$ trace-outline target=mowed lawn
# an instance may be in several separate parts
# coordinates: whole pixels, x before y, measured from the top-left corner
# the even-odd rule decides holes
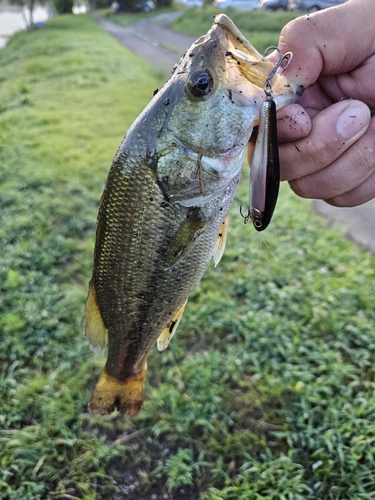
[[[272,224],[264,233],[257,234],[239,215],[239,206],[247,203],[248,168],[233,204],[226,253],[217,269],[211,265],[189,301],[185,315],[167,352],[151,352],[144,410],[135,418],[89,416],[86,407],[105,359],[90,352],[82,337],[83,310],[91,269],[97,207],[111,161],[126,130],[162,82],[157,73],[114,41],[87,16],[59,16],[48,22],[44,29],[17,34],[0,55],[0,498],[12,500],[71,499],[302,500],[375,499],[375,371],[375,259],[343,236],[314,214],[309,201],[299,199],[284,185]],[[256,30],[250,40],[257,47]],[[276,29],[271,43],[277,43]]]
[[[229,16],[247,39],[256,47],[259,52],[263,53],[265,49],[273,45],[277,45],[279,35],[283,26],[293,19],[301,15],[301,13],[286,11],[277,12],[267,11],[239,11],[231,7],[221,11],[211,5],[206,5],[202,8],[195,8],[189,9],[181,16],[171,23],[172,30],[199,37],[208,30],[215,15],[222,12]],[[116,20],[116,16],[111,16],[112,20]],[[127,16],[118,16],[122,18]]]

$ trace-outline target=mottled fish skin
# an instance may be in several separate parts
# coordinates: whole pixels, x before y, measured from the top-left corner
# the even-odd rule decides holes
[[[234,196],[241,172],[247,142],[259,117],[259,109],[264,99],[263,87],[250,83],[249,74],[254,72],[252,57],[260,63],[259,81],[272,70],[272,65],[253,49],[225,15],[216,18],[212,29],[192,46],[178,64],[168,81],[152,100],[131,127],[119,148],[109,173],[99,210],[93,270],[86,307],[85,335],[94,350],[103,350],[108,334],[108,358],[89,405],[90,412],[105,414],[117,409],[123,414],[137,415],[142,406],[148,354],[162,332],[167,328],[172,332],[176,320],[195,285],[199,282],[213,254],[218,236]],[[275,76],[281,87],[279,102],[275,99],[279,107],[295,101],[300,89],[280,75]],[[198,82],[198,94],[202,91],[203,95],[195,96],[196,87],[194,82]],[[206,90],[207,76],[211,77]],[[255,55],[250,55],[248,44]],[[249,61],[246,71],[246,57]]]

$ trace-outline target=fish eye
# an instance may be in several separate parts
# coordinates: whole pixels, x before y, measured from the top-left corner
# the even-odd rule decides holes
[[[200,69],[193,73],[189,79],[186,86],[188,93],[192,96],[197,98],[201,98],[206,96],[212,91],[214,84],[214,80],[210,72],[206,69]]]

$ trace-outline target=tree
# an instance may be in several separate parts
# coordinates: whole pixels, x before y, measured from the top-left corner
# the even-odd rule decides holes
[[[57,13],[62,14],[68,13],[72,13],[73,5],[73,0],[54,0],[54,2],[53,2],[56,9]]]
[[[29,29],[34,27],[33,12],[36,4],[36,0],[13,0],[11,3],[15,5],[19,5],[21,7],[22,11],[22,15],[26,25]],[[28,14],[27,16],[27,12],[28,10]]]

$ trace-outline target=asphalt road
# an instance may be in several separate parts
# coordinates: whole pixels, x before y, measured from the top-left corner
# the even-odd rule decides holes
[[[134,53],[141,56],[157,69],[164,72],[168,77],[174,65],[195,40],[197,38],[175,32],[167,28],[167,25],[183,13],[179,11],[156,16],[151,19],[139,21],[127,27],[123,27],[104,18],[97,14],[93,14],[94,19],[115,38],[122,44]]]
[[[360,245],[366,248],[375,254],[375,199],[357,207],[349,208],[341,208],[333,207],[320,200],[314,200],[313,205],[317,213],[326,217],[328,224],[333,224],[338,225],[344,228],[346,236]]]
[[[189,36],[174,32],[168,28],[168,24],[182,13],[174,12],[156,16],[150,19],[137,22],[128,27],[123,27],[94,14],[96,21],[122,44],[134,53],[143,57],[152,65],[159,70],[163,71],[168,76],[177,60],[195,40],[195,37]],[[346,236],[375,254],[375,199],[367,203],[353,208],[339,208],[333,207],[320,200],[314,200],[313,205],[316,212],[326,218],[328,224],[335,224],[344,228]]]

